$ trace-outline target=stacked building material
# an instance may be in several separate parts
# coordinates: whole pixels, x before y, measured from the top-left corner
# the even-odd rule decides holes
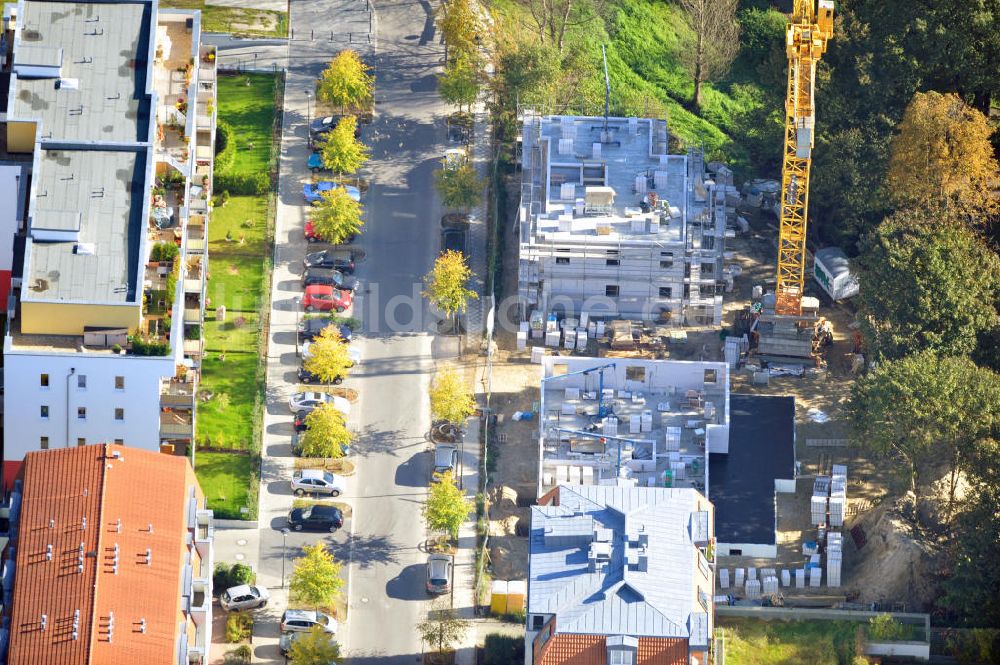
[[[766,596],[777,595],[779,591],[778,577],[772,575],[762,577],[761,583],[762,593]]]
[[[745,597],[748,599],[755,599],[760,597],[761,593],[761,580],[747,580],[744,587],[745,591]]]
[[[811,524],[818,526],[826,523],[827,508],[830,485],[830,478],[825,476],[818,476],[814,482],[814,486],[810,504],[811,510]]]
[[[842,545],[842,533],[838,531],[831,531],[828,535],[827,552],[826,550],[827,562],[827,585],[831,587],[841,587]]]
[[[830,525],[834,527],[843,527],[847,506],[846,487],[847,481],[846,477],[847,469],[846,465],[833,465],[833,471],[831,479],[829,511],[830,509]]]
[[[738,588],[743,587],[745,579],[745,572],[743,568],[735,568],[735,586]]]
[[[722,589],[728,589],[730,585],[730,574],[729,569],[723,568],[719,568],[719,587]]]

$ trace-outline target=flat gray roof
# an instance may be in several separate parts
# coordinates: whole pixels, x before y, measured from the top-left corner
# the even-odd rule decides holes
[[[117,2],[103,3],[26,0],[23,15],[18,17],[20,42],[15,48],[14,65],[50,65],[58,61],[58,51],[62,51],[61,78],[18,78],[13,87],[13,98],[8,112],[12,118],[37,118],[41,120],[43,138],[54,140],[125,142],[144,140],[148,134],[150,100],[145,93],[147,75],[151,6],[146,2]]]
[[[36,195],[32,228],[45,229],[58,228],[80,212],[79,241],[44,242],[34,241],[31,246],[29,266],[30,276],[26,284],[32,300],[66,300],[104,303],[134,301],[137,258],[141,226],[146,156],[144,152],[99,150],[42,150],[36,177]]]
[[[570,633],[690,638],[692,644],[705,644],[711,600],[707,597],[708,608],[700,604],[695,584],[699,556],[694,535],[706,541],[712,534],[698,530],[698,523],[706,524],[708,504],[696,490],[681,489],[561,485],[559,489],[559,505],[533,506],[530,539],[528,613],[557,614],[556,632]],[[607,543],[607,566],[589,573],[588,555],[595,542]],[[645,567],[629,564],[634,541],[645,544],[640,553],[645,559]]]

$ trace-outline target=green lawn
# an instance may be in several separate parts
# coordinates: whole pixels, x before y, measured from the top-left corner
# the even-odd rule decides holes
[[[207,507],[215,512],[216,517],[227,519],[239,519],[242,515],[240,508],[247,506],[249,496],[249,482],[256,483],[258,470],[255,456],[198,451],[195,459],[199,481],[206,495]],[[251,511],[257,512],[254,506]]]
[[[272,37],[286,37],[288,33],[288,17],[287,12],[267,10],[206,5],[205,0],[163,0],[160,7],[169,8],[200,9],[202,13],[202,32],[214,32],[227,33],[239,36]]]
[[[226,204],[215,206],[209,224],[209,276],[207,288],[209,303],[203,328],[206,353],[202,363],[200,392],[212,394],[209,400],[198,403],[197,439],[203,447],[256,450],[254,443],[254,406],[262,388],[256,379],[262,356],[258,324],[260,308],[266,301],[264,272],[270,249],[267,242],[268,200],[266,196],[232,196]],[[229,123],[238,142],[238,150],[230,169],[238,171],[268,171],[271,162],[276,76],[263,74],[237,77],[220,77],[218,95],[219,117]],[[240,518],[239,507],[256,502],[256,456],[200,451],[196,452],[196,472],[211,506],[220,517]],[[215,318],[216,308],[222,305],[227,309],[226,320],[220,324]],[[243,318],[242,325],[234,325],[237,318]],[[256,517],[256,504],[249,516]]]
[[[274,74],[250,73],[233,76],[219,76],[218,81],[218,116],[232,127],[236,148],[234,163],[229,167],[229,172],[267,172],[272,154],[271,138],[274,115],[274,102],[277,79]]]
[[[727,665],[800,665],[804,663],[811,665],[850,665],[859,643],[863,642],[865,625],[859,623],[844,621],[767,621],[725,618],[719,620],[717,628],[723,628],[725,640],[725,656]]]

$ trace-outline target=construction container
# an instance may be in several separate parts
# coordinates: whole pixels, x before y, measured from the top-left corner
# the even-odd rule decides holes
[[[491,588],[491,599],[490,604],[491,614],[500,615],[507,613],[508,582],[504,580],[493,580]]]
[[[852,273],[847,256],[839,247],[827,247],[817,251],[814,256],[814,279],[833,301],[837,301],[853,297],[859,293],[859,283],[856,275]]]
[[[523,580],[512,580],[507,582],[507,614],[524,612],[526,605],[527,583]]]

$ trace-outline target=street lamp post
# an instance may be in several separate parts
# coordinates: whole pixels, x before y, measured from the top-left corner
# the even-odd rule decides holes
[[[289,528],[282,528],[281,530],[283,543],[282,548],[282,565],[281,584],[281,588],[284,589],[285,587],[285,571],[286,549],[286,538],[289,532]]]

